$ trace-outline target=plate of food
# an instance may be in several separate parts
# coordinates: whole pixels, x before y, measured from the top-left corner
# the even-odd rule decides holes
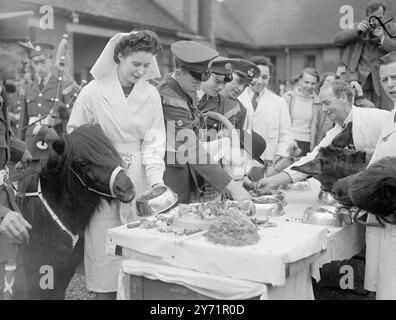
[[[286,198],[284,192],[277,190],[273,190],[265,192],[265,191],[258,189],[253,189],[255,190],[250,190],[249,193],[252,197],[252,201],[256,204],[255,199],[259,198],[260,199],[266,199],[264,198],[271,199],[275,199],[280,201],[281,203],[282,201],[283,206],[286,206],[287,204]]]

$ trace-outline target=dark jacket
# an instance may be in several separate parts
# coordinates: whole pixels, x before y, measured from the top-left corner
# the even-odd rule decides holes
[[[0,87],[1,96],[0,97],[0,170],[5,169],[8,161],[17,162],[21,159],[26,149],[26,144],[22,141],[16,138],[10,129],[8,115],[8,106],[4,87]],[[19,211],[15,202],[13,190],[9,183],[8,178],[5,184],[0,185],[0,221],[10,210]],[[4,235],[0,235],[0,262],[7,260],[7,251],[9,239]]]
[[[360,36],[357,31],[357,24],[355,24],[354,29],[349,30],[345,30],[338,32],[334,40],[336,45],[344,48],[341,60],[341,64],[345,65],[349,71],[353,71],[358,73],[358,80],[363,87],[369,75],[371,75],[373,83],[372,84],[376,95],[382,98],[382,106],[376,106],[379,107],[387,107],[383,104],[388,104],[389,100],[385,95],[380,84],[378,70],[374,63],[378,58],[383,56],[392,51],[396,50],[396,39],[391,39],[386,33],[382,44],[377,41],[365,40],[364,35]],[[396,23],[388,23],[387,27],[391,34],[396,34]],[[364,49],[367,53],[367,60],[362,59]],[[359,64],[361,64],[360,68],[368,70],[366,73],[359,72]]]
[[[161,97],[163,109],[165,124],[167,131],[167,148],[165,160],[166,166],[164,177],[165,184],[169,186],[178,194],[180,202],[188,203],[190,200],[191,192],[200,192],[200,178],[211,185],[218,191],[222,191],[231,180],[231,178],[220,165],[214,162],[207,153],[198,138],[199,132],[203,127],[203,119],[201,113],[197,108],[196,102],[187,94],[183,91],[175,79],[168,75],[166,79],[158,88]],[[180,132],[189,137],[179,142],[175,137],[182,129],[188,129]],[[180,163],[179,155],[186,155],[187,163]],[[182,145],[188,148],[188,153],[184,153],[178,148]]]
[[[220,95],[212,97],[205,94],[201,99],[198,104],[198,109],[203,113],[211,111],[219,113],[225,116],[233,125],[237,130],[242,130],[245,122],[247,111],[245,107],[238,101],[233,100]],[[208,116],[206,123],[208,130],[211,129],[219,130],[221,126],[220,122],[209,117]]]

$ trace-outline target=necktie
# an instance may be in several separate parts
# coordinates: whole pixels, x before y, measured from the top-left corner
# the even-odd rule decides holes
[[[44,79],[41,79],[41,80],[39,84],[39,90],[42,91],[44,87]]]
[[[256,111],[258,105],[258,101],[259,93],[255,92],[254,94],[251,103],[252,101],[253,110]]]

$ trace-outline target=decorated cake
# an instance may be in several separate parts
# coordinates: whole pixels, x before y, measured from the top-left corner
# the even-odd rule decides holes
[[[243,214],[239,213],[225,213],[216,219],[210,226],[208,231],[205,235],[206,239],[210,242],[227,246],[242,246],[253,245],[257,243],[260,239],[257,228],[253,223],[250,218]]]

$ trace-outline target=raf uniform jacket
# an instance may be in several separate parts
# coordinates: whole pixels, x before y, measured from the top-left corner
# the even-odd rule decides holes
[[[58,80],[56,75],[52,74],[48,82],[40,92],[38,81],[36,80],[26,86],[25,91],[25,97],[21,109],[19,128],[19,137],[27,143],[27,146],[32,155],[33,160],[37,160],[37,155],[35,155],[34,140],[33,130],[35,129],[36,125],[23,129],[37,118],[46,115],[51,111],[55,104],[54,100],[56,96],[58,88]],[[65,132],[65,128],[70,115],[71,108],[65,108],[65,104],[72,100],[70,99],[75,91],[74,85],[63,80],[62,87],[61,102],[58,111],[60,120],[61,120],[59,124],[54,126],[54,129],[60,137]]]
[[[225,97],[221,95],[214,96],[214,97],[204,94],[198,104],[198,109],[203,113],[211,111],[219,113],[225,116],[233,125],[237,130],[242,130],[244,126],[245,121],[247,112],[245,107],[243,106],[241,102],[230,99]],[[217,130],[221,129],[221,124],[219,121],[212,119],[209,116],[206,121],[206,125],[208,130],[213,129]]]
[[[165,160],[166,168],[164,179],[165,184],[171,187],[179,195],[179,202],[184,203],[190,202],[191,193],[199,191],[200,186],[197,181],[201,178],[212,186],[218,191],[222,191],[231,180],[231,178],[218,163],[214,162],[207,153],[205,149],[199,141],[198,137],[200,129],[202,129],[202,115],[196,106],[196,102],[186,93],[181,88],[175,79],[168,75],[166,79],[158,88],[161,97],[163,109],[165,124],[167,131],[167,148]],[[178,157],[181,155],[183,147],[189,149],[182,161]],[[175,139],[175,136],[180,132],[182,139]],[[202,160],[207,161],[202,165]]]
[[[4,87],[0,87],[1,96],[0,97],[0,170],[5,169],[8,161],[17,162],[21,159],[26,149],[26,144],[14,136],[10,129],[8,115],[7,101]],[[6,183],[0,185],[0,222],[10,210],[19,211],[16,205],[12,188],[8,183],[7,178]],[[4,235],[0,235],[0,262],[7,260],[7,250],[9,239]]]

